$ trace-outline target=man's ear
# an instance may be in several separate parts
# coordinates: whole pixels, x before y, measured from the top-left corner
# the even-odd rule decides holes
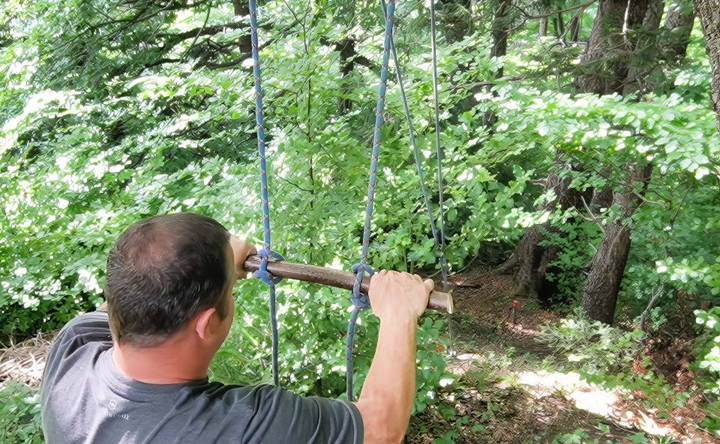
[[[196,315],[194,322],[195,331],[198,336],[203,340],[208,340],[211,338],[215,324],[216,319],[213,318],[220,316],[218,314],[216,308],[212,307],[202,311]]]

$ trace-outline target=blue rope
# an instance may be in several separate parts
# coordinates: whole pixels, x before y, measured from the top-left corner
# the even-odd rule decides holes
[[[416,143],[414,125],[407,98],[404,83],[395,45],[393,36],[391,43],[391,47],[393,60],[396,71],[396,77],[400,90],[401,98],[408,127],[409,141],[413,149],[414,158],[417,172],[419,177],[419,182],[428,216],[432,234],[439,255],[439,259],[443,280],[443,284],[447,291],[447,286],[448,266],[441,240],[440,233],[437,228],[430,198],[430,194],[425,181],[425,172],[422,163],[420,151]],[[382,0],[383,11],[386,7],[385,0]]]
[[[442,277],[443,283],[443,291],[448,291],[449,287],[448,278],[447,262],[444,254],[446,245],[444,211],[444,189],[442,168],[443,152],[441,144],[439,116],[439,100],[438,85],[437,62],[437,56],[435,8],[435,2],[430,0],[431,16],[431,48],[433,73],[432,77],[433,83],[434,109],[435,131],[436,138],[435,139],[437,162],[438,202],[439,210],[440,214],[438,219],[439,223],[441,258]]]
[[[260,250],[261,263],[255,275],[266,283],[269,288],[269,308],[272,333],[272,371],[274,384],[279,387],[278,352],[278,331],[276,307],[276,290],[275,286],[279,279],[273,277],[267,270],[269,259],[282,260],[282,256],[271,250],[270,212],[269,207],[266,152],[264,124],[263,95],[261,84],[261,75],[257,29],[257,7],[256,0],[249,0],[249,4],[251,35],[255,96],[257,130],[258,148],[260,163],[261,192],[264,238],[263,249]]]
[[[392,38],[393,20],[395,8],[395,0],[389,0],[386,10],[385,36],[378,98],[376,108],[376,114],[371,159],[365,219],[362,243],[361,262],[352,268],[357,273],[352,292],[352,300],[354,305],[348,327],[346,355],[346,366],[347,370],[346,381],[347,396],[350,401],[354,401],[353,382],[353,353],[355,326],[360,310],[369,307],[367,296],[361,293],[361,285],[366,272],[373,273],[368,264],[368,257],[372,218],[374,207],[374,198],[380,149],[381,131],[387,84],[388,68]]]

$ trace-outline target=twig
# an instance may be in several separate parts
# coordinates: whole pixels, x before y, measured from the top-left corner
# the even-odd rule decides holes
[[[449,88],[454,90],[463,88],[472,87],[477,87],[494,86],[497,82],[508,81],[520,81],[530,79],[526,76],[504,76],[496,79],[492,81],[488,81],[467,83],[452,86]]]
[[[602,233],[605,234],[604,226],[603,225],[596,217],[593,212],[589,207],[586,201],[583,196],[580,196],[582,202],[589,215],[590,219],[588,219],[585,217],[581,215],[584,219],[591,221],[597,224],[601,230]]]
[[[212,8],[212,2],[208,6],[207,12],[203,23],[201,28],[199,29],[192,42],[186,51],[181,58],[183,61],[187,60],[187,57],[196,44],[199,37],[203,31],[206,27],[209,19]]]
[[[547,18],[551,16],[556,15],[575,10],[580,10],[580,14],[587,8],[597,2],[597,0],[591,0],[589,2],[559,10],[557,10],[541,14],[530,14],[520,7],[514,4],[510,5],[519,11],[523,15],[523,19],[520,24],[509,29],[508,28],[508,33],[512,32],[524,26],[527,21],[532,20]]]
[[[639,325],[640,323],[640,328],[643,332],[647,333],[645,326],[647,316],[654,305],[657,299],[661,294],[664,290],[664,284],[661,284],[659,288],[655,292],[651,298],[648,304],[642,313],[640,318]]]
[[[533,15],[529,14],[521,8],[516,5],[512,5],[521,12],[525,17],[528,20],[547,18],[551,16],[575,10],[581,9],[585,9],[597,2],[597,0],[591,0],[589,2],[559,10],[552,11],[547,13]]]
[[[279,175],[275,176],[285,182],[304,192],[312,193],[315,191],[313,190],[304,188],[286,178]]]

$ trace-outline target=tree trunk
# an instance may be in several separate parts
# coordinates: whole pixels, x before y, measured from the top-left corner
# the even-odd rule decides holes
[[[606,188],[599,189],[599,188],[594,189],[591,201],[589,205],[591,211],[595,214],[598,214],[602,211],[600,210],[609,208],[612,204],[612,190]]]
[[[554,28],[555,34],[557,38],[560,38],[564,35],[565,31],[565,26],[562,14],[558,13],[553,19]]]
[[[629,57],[635,49],[637,38],[651,0],[601,0],[587,47],[581,62],[585,71],[576,78],[576,86],[579,92],[603,94],[622,93],[624,82],[627,76]],[[612,318],[616,298],[629,250],[630,230],[623,226],[613,227],[609,223],[605,230],[605,235],[591,265],[590,274],[593,279],[589,282],[584,300],[589,312],[602,314],[603,319]],[[558,253],[558,247],[543,247],[539,245],[545,238],[543,232],[553,230],[548,223],[544,226],[529,228],[515,251],[519,266],[515,278],[517,293],[540,296],[548,292],[550,285],[546,278],[548,265]],[[545,189],[554,189],[558,198],[544,209],[549,211],[557,207],[564,209],[581,206],[580,193],[550,175]],[[594,208],[607,207],[611,196],[610,191],[596,190],[590,205]],[[603,273],[612,273],[613,282],[601,285]],[[630,199],[635,194],[612,196],[618,206],[624,198]],[[557,169],[567,169],[569,165],[563,165],[561,161],[556,161]],[[634,200],[625,205],[631,208]]]
[[[706,42],[706,49],[712,69],[712,104],[717,116],[717,127],[720,132],[720,0],[694,0],[695,11],[701,22]]]
[[[635,49],[632,55],[628,73],[623,90],[623,95],[628,95],[634,93],[639,93],[650,90],[658,85],[651,83],[650,74],[656,69],[658,59],[660,59],[657,37],[664,8],[664,0],[650,0],[642,25]]]
[[[445,37],[447,43],[455,43],[474,33],[476,29],[476,23],[473,12],[476,7],[471,0],[445,0],[441,2],[437,1],[437,18]]]
[[[628,59],[635,47],[635,41],[638,29],[642,25],[650,0],[601,0],[594,22],[589,41],[581,60],[581,66],[584,71],[576,80],[576,86],[579,91],[600,94],[623,93],[623,85],[628,73]]]
[[[507,42],[511,18],[509,13],[512,5],[512,0],[501,0],[496,10],[492,25],[492,29],[493,45],[491,49],[491,57],[504,57],[507,53]],[[496,73],[496,77],[503,77],[503,69],[501,66]]]
[[[546,302],[553,296],[554,287],[547,279],[550,263],[556,259],[559,249],[555,246],[541,246],[542,241],[547,240],[546,233],[555,231],[550,223],[529,227],[523,237],[516,247],[514,254],[517,260],[517,269],[514,276],[515,293],[527,297],[537,298]],[[555,199],[541,206],[537,211],[546,211],[550,212],[556,209],[565,210],[581,204],[581,194],[576,190],[569,187],[571,179],[567,178],[562,179],[555,174],[550,174],[546,180],[545,189],[554,191]],[[570,167],[559,162],[555,162],[562,168]]]
[[[605,233],[591,264],[591,271],[586,280],[582,300],[582,310],[589,318],[610,324],[613,322],[617,297],[624,272],[630,247],[630,238],[631,232],[629,227],[616,223],[605,225]]]
[[[490,57],[504,57],[507,52],[507,41],[509,33],[509,29],[511,22],[510,10],[512,5],[512,0],[501,0],[496,10],[492,25],[492,29],[493,45],[491,49]],[[483,117],[483,125],[488,128],[493,128],[497,120],[496,114],[492,111],[487,111]],[[504,73],[504,69],[501,65],[495,73],[496,78],[502,77]],[[486,90],[491,90],[493,85],[491,84],[486,87]]]
[[[602,94],[622,93],[625,80],[628,74],[630,56],[636,48],[638,39],[642,32],[643,22],[647,16],[647,24],[657,29],[653,19],[659,23],[658,12],[647,13],[648,7],[652,0],[601,0],[594,22],[589,41],[581,61],[583,71],[576,80],[576,86],[579,92]],[[592,318],[606,321],[611,320],[614,314],[615,305],[630,247],[630,228],[621,222],[605,224],[603,238],[591,263],[583,294],[583,308]],[[625,210],[629,217],[636,206],[636,197],[630,189],[612,193],[608,190],[594,190],[589,206],[593,212],[607,206],[612,194],[612,202]],[[631,187],[638,182],[633,171],[628,172],[627,187]]]
[[[665,44],[664,59],[670,63],[676,65],[682,62],[685,57],[690,38],[690,35],[694,24],[695,14],[689,0],[684,4],[673,4],[669,9],[665,21],[664,28],[669,31],[669,36],[668,40]]]
[[[573,42],[579,41],[579,37],[581,28],[581,20],[582,14],[577,14],[573,16],[568,24],[570,31],[569,40]]]
[[[631,241],[631,229],[628,223],[622,219],[605,225],[604,234],[590,267],[590,271],[585,283],[582,300],[582,309],[589,318],[610,324],[613,321],[617,297],[629,253]],[[643,195],[650,179],[651,165],[644,166],[632,165],[629,169],[627,182],[624,190],[613,192],[613,204],[618,206],[623,212],[624,219],[631,217],[641,202],[641,198],[636,194],[635,187],[638,183],[642,183],[642,189],[638,194]]]
[[[547,36],[548,21],[548,17],[543,17],[540,19],[539,26],[539,35],[543,37]]]
[[[249,5],[247,1],[241,0],[232,0],[233,7],[235,16],[244,17],[249,15]],[[250,54],[252,50],[251,38],[249,31],[240,36],[239,41],[239,46],[241,53],[246,54]]]
[[[346,91],[349,89],[348,78],[354,69],[356,55],[355,40],[351,38],[347,38],[336,45],[336,49],[339,50],[340,60],[340,69],[343,87]],[[345,97],[339,97],[338,100],[339,113],[344,115],[348,113],[352,108],[353,103],[349,97],[349,90],[345,95]]]

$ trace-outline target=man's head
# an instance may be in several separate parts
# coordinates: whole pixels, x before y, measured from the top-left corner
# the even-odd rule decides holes
[[[137,347],[149,347],[158,345],[205,312],[222,320],[232,315],[231,287],[235,281],[233,255],[229,240],[231,235],[220,223],[208,217],[189,213],[151,217],[132,225],[121,235],[109,256],[107,266],[107,297],[111,328],[116,342]]]

